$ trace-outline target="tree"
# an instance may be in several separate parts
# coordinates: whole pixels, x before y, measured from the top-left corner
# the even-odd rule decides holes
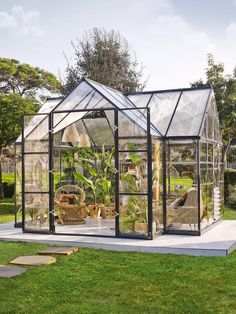
[[[127,40],[121,36],[119,32],[112,31],[108,32],[103,29],[94,28],[92,31],[86,32],[83,40],[77,40],[76,44],[72,42],[72,46],[74,50],[75,58],[75,64],[71,66],[67,59],[67,65],[65,79],[62,89],[63,94],[69,93],[78,83],[78,82],[83,76],[114,88],[123,92],[136,91],[142,90],[145,86],[147,82],[141,82],[143,71],[143,67],[139,65],[136,59],[132,57]]]
[[[226,160],[226,158],[232,139],[236,137],[236,127],[235,129],[236,121],[236,66],[232,75],[224,75],[224,63],[215,63],[212,53],[207,55],[208,66],[206,70],[206,79],[205,83],[202,79],[191,84],[193,87],[212,86],[215,94],[217,107],[218,109],[221,128],[224,144],[224,156]]]
[[[0,93],[8,94],[12,93],[27,97],[34,97],[40,93],[42,93],[45,91],[54,93],[59,92],[60,88],[60,84],[56,77],[51,73],[37,67],[34,67],[27,64],[21,64],[18,60],[5,58],[0,58]]]
[[[22,64],[17,60],[5,58],[0,58],[0,199],[3,198],[2,175],[2,154],[3,150],[14,143],[21,131],[21,124],[23,113],[34,113],[38,111],[40,104],[36,99],[46,92],[57,93],[60,91],[60,83],[54,75],[44,70],[26,64]]]
[[[16,139],[19,135],[21,131],[21,124],[22,118],[24,113],[35,113],[39,108],[39,103],[34,99],[30,99],[24,98],[17,94],[3,95],[0,94],[0,200],[4,197],[3,193],[2,180],[2,155],[3,149],[8,147],[13,144]]]

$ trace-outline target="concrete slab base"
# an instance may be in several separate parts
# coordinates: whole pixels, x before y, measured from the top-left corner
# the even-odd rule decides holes
[[[56,262],[56,260],[54,257],[50,256],[39,256],[35,255],[37,256],[21,256],[11,261],[10,264],[19,265],[37,266],[48,265],[48,264],[52,264]]]
[[[153,240],[142,240],[113,238],[104,238],[100,237],[63,235],[39,234],[22,233],[21,229],[14,229],[13,223],[0,225],[0,240],[9,241],[37,242],[55,245],[82,247],[110,250],[123,251],[131,251],[169,254],[182,254],[198,256],[226,256],[236,249],[236,220],[229,220],[227,221],[222,221],[211,229],[200,236],[174,235],[163,235],[158,237]]]
[[[26,268],[21,267],[17,267],[2,265],[0,265],[0,278],[9,278],[17,276],[25,272],[26,272]]]

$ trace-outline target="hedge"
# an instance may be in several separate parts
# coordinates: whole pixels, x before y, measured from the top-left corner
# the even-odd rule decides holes
[[[10,198],[14,196],[15,189],[15,185],[16,184],[12,183],[3,182],[3,189],[4,197],[6,198]]]
[[[225,169],[224,176],[224,196],[225,204],[229,205],[233,205],[236,206],[236,170],[234,169]]]

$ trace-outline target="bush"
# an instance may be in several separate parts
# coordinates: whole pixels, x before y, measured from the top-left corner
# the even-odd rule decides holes
[[[9,198],[13,197],[15,190],[15,185],[16,184],[12,183],[3,182],[3,190],[4,196],[5,198]]]
[[[236,206],[236,170],[234,169],[226,169],[224,175],[224,194],[225,204],[230,205]]]

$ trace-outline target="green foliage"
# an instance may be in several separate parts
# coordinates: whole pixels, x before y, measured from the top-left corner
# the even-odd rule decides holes
[[[234,70],[232,75],[224,75],[224,63],[215,63],[213,56],[210,54],[208,54],[208,66],[206,70],[206,80],[204,83],[202,79],[191,84],[192,86],[196,87],[209,86],[209,85],[213,86],[215,94],[217,107],[219,114],[220,124],[222,132],[224,143],[226,144],[225,155],[230,145],[231,140],[236,137],[236,130],[235,126],[236,122],[236,67]]]
[[[104,144],[103,145],[101,151],[98,151],[90,148],[85,154],[84,150],[80,153],[80,148],[76,148],[76,153],[74,152],[74,156],[76,155],[78,157],[74,159],[74,166],[79,165],[83,169],[84,173],[74,170],[74,177],[84,185],[85,187],[90,188],[93,194],[95,204],[97,201],[97,199],[100,194],[102,195],[103,203],[107,205],[110,205],[111,190],[112,186],[112,182],[114,179],[115,169],[112,165],[112,159],[114,155],[114,147],[109,151],[107,151]]]
[[[15,189],[15,185],[16,184],[12,183],[3,182],[3,193],[5,198],[10,198],[14,196]]]
[[[63,94],[68,94],[78,83],[79,79],[84,76],[88,78],[109,86],[123,92],[136,91],[142,90],[145,86],[146,82],[142,83],[141,80],[143,73],[143,68],[139,66],[137,59],[133,58],[127,41],[122,37],[118,31],[116,32],[113,30],[109,32],[103,29],[94,28],[92,31],[87,32],[82,40],[77,40],[77,42],[72,44],[74,52],[76,63],[73,65],[68,64],[66,71],[66,78],[62,90]]]
[[[236,207],[236,170],[232,169],[226,169],[224,173],[224,194],[225,204],[228,204],[234,207]]]
[[[21,64],[18,60],[5,58],[0,58],[0,92],[6,94],[19,94],[20,96],[35,97],[37,92],[41,91],[46,90],[53,93],[58,92],[60,88],[60,84],[56,77],[51,73],[37,67],[34,67],[27,64]]]
[[[22,122],[22,118],[24,113],[34,113],[38,111],[39,107],[39,103],[35,99],[23,98],[19,94],[1,95],[0,93],[0,151],[8,146],[12,145],[21,132]]]

